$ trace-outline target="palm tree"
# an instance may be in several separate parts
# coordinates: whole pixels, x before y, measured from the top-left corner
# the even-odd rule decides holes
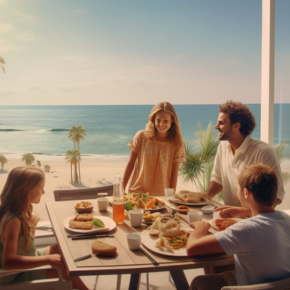
[[[66,155],[65,161],[66,159],[71,165],[71,182],[76,184],[80,184],[80,182],[78,174],[77,166],[81,159],[81,156],[79,150],[67,150]],[[72,169],[74,166],[74,174],[73,176],[73,171]]]
[[[32,153],[25,153],[24,155],[23,153],[21,160],[24,161],[27,166],[31,165],[35,160],[35,159]]]
[[[2,171],[4,168],[4,164],[7,163],[7,159],[4,155],[0,154],[0,158],[1,168]]]
[[[278,144],[274,145],[274,150],[277,156],[279,163],[281,163],[283,157],[286,150],[288,146],[285,142]],[[285,185],[290,179],[290,173],[286,172],[282,172],[282,177],[284,184]]]
[[[0,56],[0,63],[5,64],[5,63],[4,59]],[[1,67],[4,73],[5,73],[5,69],[3,65],[0,64]]]
[[[75,146],[77,142],[78,148],[79,153],[80,151],[80,139],[84,139],[84,137],[86,134],[86,130],[81,126],[72,126],[69,132],[68,138],[72,139],[72,140],[74,143],[74,150],[76,150]],[[79,182],[81,183],[80,166],[80,162],[78,162],[79,172]]]
[[[186,157],[187,161],[180,166],[179,172],[185,182],[191,181],[195,184],[198,191],[201,192],[206,192],[210,182],[215,157],[219,143],[219,141],[214,139],[213,134],[213,130],[211,121],[210,120],[206,131],[203,131],[200,123],[198,123],[197,130],[195,134],[197,138],[196,144],[186,144]],[[221,191],[216,197],[217,200],[223,200],[223,194]]]

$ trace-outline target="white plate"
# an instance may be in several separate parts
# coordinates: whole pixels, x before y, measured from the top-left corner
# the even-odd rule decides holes
[[[218,231],[221,231],[219,229],[213,226],[212,222],[217,219],[223,219],[221,218],[216,218],[209,221],[209,222],[212,227],[213,228]],[[240,218],[228,218],[234,220],[239,221],[244,220]]]
[[[152,236],[150,235],[148,230],[145,230],[141,232],[141,241],[144,246],[149,249],[156,253],[167,256],[174,256],[181,257],[188,256],[186,252],[186,248],[185,246],[178,249],[173,249],[174,253],[168,252],[169,251],[159,249],[156,245],[159,239],[159,236]]]
[[[64,225],[64,226],[67,230],[78,233],[89,233],[87,234],[94,233],[98,233],[110,231],[116,227],[116,224],[114,220],[108,217],[102,216],[94,216],[94,218],[97,218],[104,222],[105,226],[105,228],[98,228],[93,225],[93,227],[91,230],[73,229],[69,227],[69,221],[73,219],[75,216],[76,215],[68,217],[63,221]]]
[[[169,200],[176,203],[184,205],[197,206],[205,205],[208,203],[204,202],[196,203],[191,203],[185,202],[179,199],[175,198],[172,196],[167,199]]]

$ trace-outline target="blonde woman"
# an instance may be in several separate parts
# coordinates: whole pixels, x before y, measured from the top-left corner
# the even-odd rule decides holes
[[[180,129],[180,124],[174,107],[168,102],[161,102],[154,106],[148,118],[150,122],[146,125],[145,130],[139,131],[128,145],[131,151],[128,163],[126,167],[123,179],[123,185],[125,190],[128,183],[128,192],[148,193],[152,196],[165,196],[165,188],[172,188],[176,190],[179,166],[181,162],[186,162],[184,141]]]
[[[33,213],[33,208],[32,204],[38,204],[44,192],[45,176],[44,172],[40,168],[29,166],[15,167],[9,174],[5,185],[1,194],[0,215],[0,268],[9,270],[18,269],[27,269],[46,265],[50,265],[61,269],[64,277],[72,281],[74,288],[86,290],[88,289],[79,277],[69,277],[65,271],[58,247],[56,244],[40,249],[36,249],[34,243],[34,237],[35,229],[38,219]],[[57,272],[52,269],[50,270],[42,270],[31,272],[26,272],[18,274],[6,276],[0,278],[0,286],[17,282],[57,277]]]

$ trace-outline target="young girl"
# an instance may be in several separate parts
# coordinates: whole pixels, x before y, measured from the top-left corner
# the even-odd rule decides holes
[[[165,196],[165,188],[172,188],[176,191],[177,180],[180,163],[186,162],[184,141],[181,134],[179,121],[174,107],[169,102],[161,102],[154,106],[148,118],[150,122],[146,125],[145,130],[139,131],[128,145],[131,150],[129,161],[125,170],[123,181],[124,191],[131,176],[130,183],[128,187],[128,192],[149,193],[149,195],[156,196]]]
[[[35,229],[38,219],[33,212],[33,208],[32,203],[39,203],[43,193],[44,195],[45,175],[41,168],[24,166],[14,168],[9,174],[1,195],[0,214],[0,268],[9,270],[18,269],[27,269],[47,265],[58,267],[62,270],[64,278],[72,280],[74,288],[81,289],[88,289],[79,277],[68,277],[63,264],[57,244],[48,247],[36,250],[34,243],[34,237]],[[42,270],[6,276],[0,278],[0,285],[23,281],[51,278],[57,277],[57,272],[52,269],[50,270]]]

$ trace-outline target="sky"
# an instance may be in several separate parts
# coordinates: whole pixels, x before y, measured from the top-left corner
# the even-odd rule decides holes
[[[174,104],[218,104],[230,99],[247,103],[260,103],[261,69],[261,30],[262,0],[139,0],[82,0],[0,0],[0,56],[4,58],[6,75],[0,69],[0,105],[74,105],[155,104],[161,101],[168,101]],[[288,14],[290,7],[290,0],[276,0],[276,44],[275,49],[276,60],[275,101],[290,103],[290,20]]]

